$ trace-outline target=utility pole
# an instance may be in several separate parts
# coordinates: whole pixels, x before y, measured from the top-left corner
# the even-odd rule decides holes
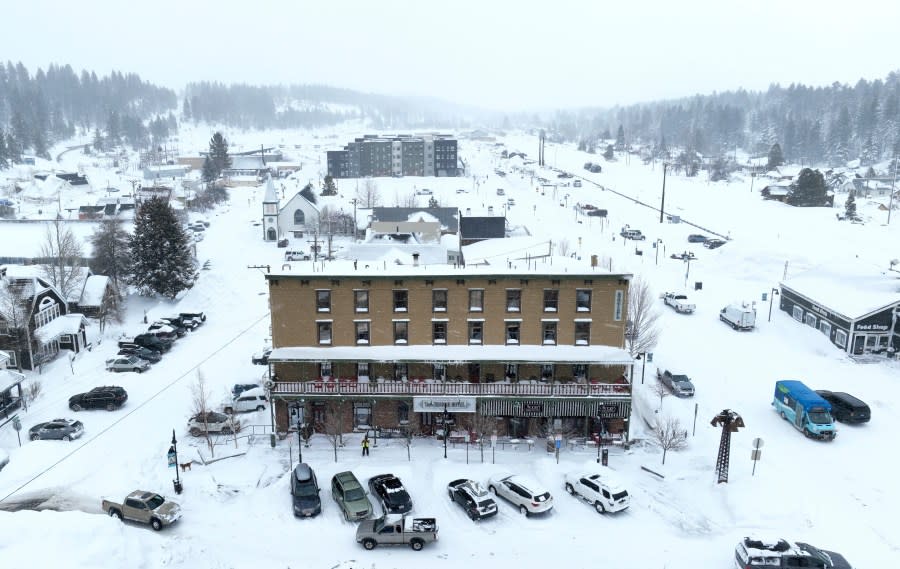
[[[898,163],[899,157],[895,154],[894,163],[894,172],[892,180],[888,210],[887,224],[890,224],[891,215],[895,185],[897,173]]]
[[[665,193],[666,174],[667,168],[667,162],[663,162],[663,175],[662,194],[660,210],[660,214],[659,223],[662,224],[663,222],[664,211]]]
[[[318,231],[316,231],[312,240],[307,241],[312,244],[313,255],[313,261],[317,261],[318,254],[319,248]]]

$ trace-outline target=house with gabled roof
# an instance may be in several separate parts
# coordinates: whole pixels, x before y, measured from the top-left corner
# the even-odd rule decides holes
[[[59,352],[67,349],[77,353],[87,348],[86,319],[82,314],[72,313],[67,300],[61,292],[47,280],[34,274],[30,267],[3,265],[0,269],[0,347],[10,358],[9,365],[23,369],[32,369],[56,357]]]

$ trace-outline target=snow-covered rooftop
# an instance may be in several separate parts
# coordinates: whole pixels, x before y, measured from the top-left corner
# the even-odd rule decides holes
[[[86,279],[79,303],[80,307],[94,307],[98,306],[102,303],[103,297],[109,281],[109,277],[101,275],[92,275]]]
[[[46,343],[55,339],[64,334],[77,334],[80,328],[85,319],[83,315],[79,314],[62,315],[52,320],[35,331],[35,335],[42,343]]]
[[[513,275],[606,276],[614,275],[631,276],[624,273],[614,273],[599,267],[591,267],[589,261],[580,261],[567,257],[549,257],[530,261],[498,259],[483,265],[450,266],[446,264],[423,264],[420,259],[420,266],[408,265],[399,265],[383,260],[379,262],[349,261],[306,261],[290,263],[288,269],[274,269],[267,277],[284,276],[301,276],[320,275],[324,277],[401,276],[449,276],[455,278],[461,276]]]
[[[869,266],[861,266],[849,264],[821,266],[785,280],[781,284],[830,310],[838,313],[850,319],[859,318],[890,305],[900,303],[900,275],[887,271],[879,271]]]

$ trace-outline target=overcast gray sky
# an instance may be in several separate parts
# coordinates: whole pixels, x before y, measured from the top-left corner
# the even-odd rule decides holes
[[[0,59],[22,62],[31,70],[56,62],[106,73],[113,69],[138,73],[144,79],[178,89],[194,79],[252,83],[320,83],[388,94],[433,95],[457,102],[510,110],[623,104],[740,88],[762,90],[772,83],[818,85],[881,78],[900,67],[900,41],[895,27],[900,20],[900,2],[893,0],[855,0],[851,2],[792,0],[582,0],[505,1],[483,0],[408,1],[168,0],[32,0],[2,3],[3,30],[0,34]]]

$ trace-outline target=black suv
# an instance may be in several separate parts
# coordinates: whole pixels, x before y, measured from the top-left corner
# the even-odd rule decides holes
[[[94,388],[88,392],[75,395],[69,398],[69,408],[74,411],[79,411],[83,409],[105,409],[108,411],[112,411],[122,406],[127,400],[128,396],[126,391],[122,387],[116,386],[103,386]]]
[[[119,341],[118,344],[119,348],[129,347],[133,344],[163,353],[167,352],[171,349],[173,342],[170,340],[165,340],[152,334],[140,334],[132,338],[126,338]]]
[[[322,512],[321,505],[320,492],[314,472],[306,463],[299,463],[292,472],[290,489],[293,503],[293,512],[296,517],[312,517]]]

